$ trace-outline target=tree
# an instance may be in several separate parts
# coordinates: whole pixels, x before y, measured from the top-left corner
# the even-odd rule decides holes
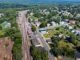
[[[20,30],[19,32],[18,27],[16,21],[16,11],[12,9],[10,9],[6,10],[8,9],[4,10],[4,16],[0,19],[0,23],[4,23],[2,22],[6,21],[10,22],[12,26],[11,27],[11,28],[6,29],[2,31],[0,31],[1,36],[2,34],[1,38],[4,34],[3,32],[5,31],[5,36],[12,38],[10,39],[14,41],[14,44],[12,48],[12,60],[22,60],[22,47],[21,49],[22,44],[22,40]]]
[[[0,24],[0,30],[2,30],[2,26]]]
[[[34,33],[36,31],[36,27],[33,25],[32,24],[32,28],[31,28]]]
[[[55,16],[54,15],[51,19],[57,23],[59,23],[61,19],[62,18],[58,15]]]
[[[42,60],[48,60],[48,53],[44,50],[42,52],[41,50],[41,55],[42,57],[41,56]]]
[[[54,46],[56,47],[57,46],[60,39],[60,38],[56,36],[52,36],[54,37],[51,37],[51,41],[52,41]]]
[[[31,46],[30,50],[32,57],[33,55],[33,60],[48,60],[48,53],[44,50],[40,50],[40,49],[33,46]]]
[[[5,36],[5,32],[2,30],[0,30],[0,38],[4,37]]]
[[[52,47],[51,45],[52,50],[51,48],[51,53],[55,55],[55,56],[64,55],[62,56],[67,56],[74,57],[74,51],[75,51],[73,47],[75,46],[71,43],[67,42],[63,40],[59,40],[61,39],[57,37],[52,37],[51,39],[53,43]]]
[[[47,22],[42,22],[39,27],[42,28],[43,28],[47,26]]]

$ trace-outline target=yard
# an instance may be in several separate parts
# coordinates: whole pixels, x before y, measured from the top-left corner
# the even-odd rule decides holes
[[[57,31],[56,32],[53,28],[52,30],[47,30],[48,33],[47,33],[43,35],[45,39],[46,38],[49,38],[53,36]]]
[[[42,35],[45,37],[43,38],[50,38],[56,34],[60,34],[60,33],[64,35],[71,33],[69,31],[64,29],[65,28],[59,27],[57,28],[47,30],[47,33]]]

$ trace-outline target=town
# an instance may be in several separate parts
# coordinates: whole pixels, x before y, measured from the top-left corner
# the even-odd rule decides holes
[[[76,12],[77,11],[75,10],[79,8],[74,8],[75,6],[72,5],[72,6],[67,7],[65,6],[61,8],[59,7],[61,6],[57,7],[56,6],[51,8],[52,7],[48,8],[50,7],[47,8],[39,9],[36,8],[35,10],[35,8],[31,10],[29,10],[28,19],[31,24],[32,28],[31,28],[33,32],[34,36],[30,35],[31,41],[34,46],[38,48],[45,49],[47,52],[48,50],[48,55],[50,60],[53,59],[52,53],[54,56],[69,56],[75,59],[76,57],[77,59],[77,52],[79,55],[79,48],[78,50],[79,46],[80,42],[79,43],[80,39],[80,19],[79,21],[80,14]],[[75,11],[70,11],[73,10]],[[63,60],[65,60],[64,58]],[[68,58],[67,60],[69,60]]]
[[[11,9],[13,8],[4,9],[0,9],[0,60],[79,60],[80,58],[80,5],[78,4],[66,4],[62,5],[62,4],[57,5],[51,4],[53,5],[35,5],[23,8],[17,8]]]

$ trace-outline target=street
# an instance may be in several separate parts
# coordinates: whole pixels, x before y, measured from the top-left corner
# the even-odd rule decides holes
[[[37,30],[36,31],[36,35],[37,37],[35,38],[39,38],[41,41],[44,48],[48,53],[48,56],[49,60],[54,60],[54,56],[50,53],[50,49],[51,49],[49,45],[46,41],[42,36],[40,32],[39,33],[39,29],[35,24],[31,23],[32,25],[36,26]]]
[[[50,48],[47,42],[46,41],[41,35],[39,31],[37,31],[38,37],[40,38],[45,50],[48,52],[48,56],[49,60],[54,60],[54,56],[50,53]]]

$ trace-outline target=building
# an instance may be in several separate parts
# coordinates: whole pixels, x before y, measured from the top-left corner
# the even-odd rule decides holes
[[[10,23],[6,21],[1,24],[2,28],[2,29],[9,28],[11,27],[11,23]]]
[[[4,14],[2,13],[0,13],[0,17],[4,16]]]
[[[76,21],[74,20],[69,20],[69,24],[74,25],[76,24]]]
[[[80,30],[75,30],[75,29],[70,32],[74,33],[76,35],[80,35]]]
[[[77,51],[75,54],[75,60],[80,60],[80,52]]]
[[[40,28],[39,31],[40,32],[43,34],[46,34],[47,33],[47,29],[45,28]]]
[[[75,34],[78,35],[80,35],[80,30],[75,30]]]
[[[58,25],[56,22],[52,21],[51,23],[53,27],[59,26]]]
[[[52,24],[50,24],[48,22],[47,27],[48,27]]]
[[[72,26],[68,26],[68,27],[70,30],[74,28]]]
[[[50,44],[52,43],[51,39],[50,38],[46,38],[46,42]]]
[[[38,35],[35,35],[32,40],[32,44],[36,47],[43,47],[42,43]]]
[[[68,26],[68,23],[64,21],[61,21],[60,24],[60,26],[65,26],[63,27]]]
[[[37,20],[36,22],[35,20],[35,24],[38,28],[39,27],[41,23]]]

